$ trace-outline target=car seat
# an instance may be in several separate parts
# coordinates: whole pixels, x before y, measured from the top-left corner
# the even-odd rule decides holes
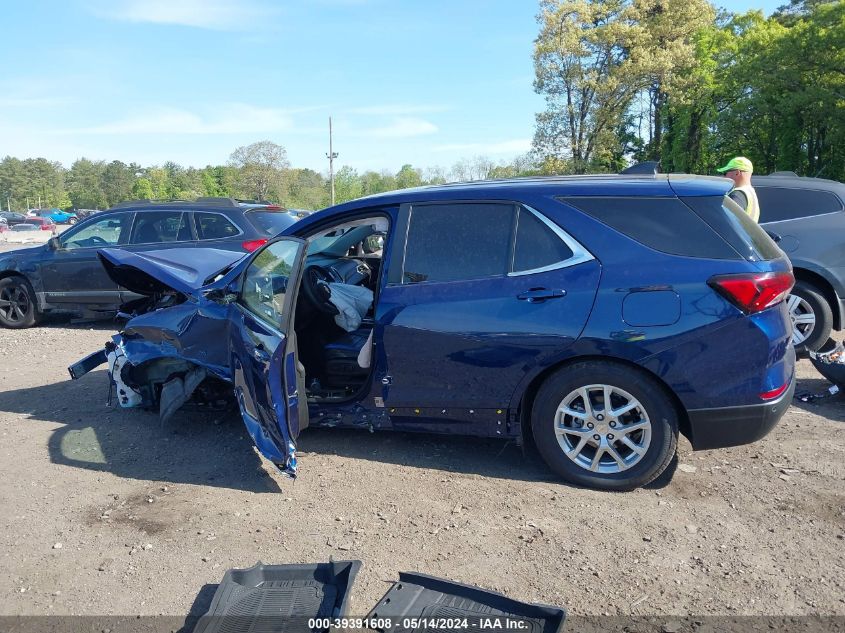
[[[369,339],[371,328],[363,327],[351,332],[347,332],[324,347],[324,376],[328,387],[340,388],[348,386],[352,383],[359,382],[368,376],[370,369],[359,364],[358,360],[360,352]]]

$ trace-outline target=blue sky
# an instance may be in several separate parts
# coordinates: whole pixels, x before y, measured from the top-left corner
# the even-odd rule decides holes
[[[542,99],[533,93],[532,43],[537,31],[535,0],[111,0],[4,2],[0,55],[0,156],[43,157],[69,165],[78,157],[156,164],[170,160],[193,166],[225,163],[234,147],[267,138],[285,146],[293,166],[327,170],[328,118],[332,114],[339,162],[359,169],[396,170],[403,164],[449,167],[461,158],[482,154],[504,161],[529,149],[535,112],[542,109]],[[777,0],[736,0],[729,10],[761,9],[768,14],[781,3]]]

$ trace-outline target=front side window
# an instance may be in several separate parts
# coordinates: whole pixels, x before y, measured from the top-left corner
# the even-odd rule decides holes
[[[510,259],[516,207],[510,204],[494,203],[456,203],[444,204],[415,205],[411,210],[407,238],[402,283],[466,280],[505,275],[510,271]]]
[[[248,310],[262,320],[278,328],[283,327],[285,297],[300,245],[296,242],[282,240],[265,247],[254,259],[246,271],[240,300]]]
[[[216,213],[195,212],[194,217],[199,240],[204,240],[223,239],[239,235],[241,232],[226,216]]]
[[[129,243],[136,244],[144,244],[183,241],[191,241],[191,235],[187,220],[187,214],[180,211],[151,211],[138,213]]]
[[[63,248],[69,249],[88,248],[102,248],[126,243],[133,215],[129,212],[106,217],[90,223],[80,225],[63,233],[59,239]]]

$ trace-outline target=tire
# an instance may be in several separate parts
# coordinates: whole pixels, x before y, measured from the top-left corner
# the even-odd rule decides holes
[[[35,294],[29,283],[21,276],[12,276],[0,279],[0,325],[8,328],[19,329],[32,327],[37,324],[38,316]]]
[[[793,344],[797,352],[816,351],[830,338],[833,322],[833,317],[831,308],[821,291],[813,285],[804,281],[797,281],[791,293],[787,298],[787,305],[793,327]],[[796,322],[801,319],[809,319],[811,314],[814,320],[813,324]]]
[[[537,449],[550,468],[568,482],[587,487],[611,491],[628,491],[648,484],[661,475],[675,457],[678,431],[678,413],[670,397],[656,381],[633,368],[607,361],[583,361],[564,367],[548,377],[537,393],[531,410],[531,426]],[[604,387],[609,387],[612,410],[619,411],[635,401],[638,406],[616,416],[604,416]],[[583,393],[586,388],[592,414],[585,412]],[[580,413],[581,417],[557,413],[565,404],[570,412]],[[621,441],[623,436],[637,448],[637,452]],[[596,470],[591,471],[600,448],[601,452]],[[612,447],[620,460],[611,455],[606,446]],[[567,428],[567,433],[558,433],[560,428]],[[565,445],[574,457],[567,456]],[[598,443],[594,439],[597,434],[601,438]]]
[[[78,218],[76,218],[72,217],[68,219],[68,224],[72,226],[73,225],[74,225],[78,222]]]

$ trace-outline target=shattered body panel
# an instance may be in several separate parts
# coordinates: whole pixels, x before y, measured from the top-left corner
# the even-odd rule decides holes
[[[231,381],[227,341],[220,331],[225,330],[227,319],[227,307],[209,302],[196,303],[191,300],[170,308],[139,315],[130,320],[121,333],[113,337],[115,344],[120,346],[132,364],[138,365],[163,358],[171,358],[188,361],[202,367],[223,380]]]

